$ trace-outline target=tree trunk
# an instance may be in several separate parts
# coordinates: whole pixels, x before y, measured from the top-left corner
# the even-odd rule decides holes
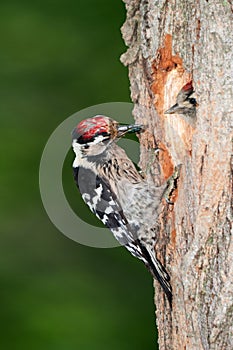
[[[149,128],[140,136],[141,150],[141,167],[145,169],[150,154],[149,149],[159,147],[158,159],[163,177],[168,178],[172,173],[175,165],[182,164],[178,187],[173,198],[174,206],[163,203],[163,211],[160,217],[160,237],[156,245],[157,255],[164,263],[170,274],[173,291],[173,306],[171,310],[165,300],[160,287],[155,281],[155,300],[160,349],[195,350],[206,349],[233,350],[233,212],[232,208],[233,196],[233,162],[232,149],[233,127],[233,51],[233,8],[231,0],[178,0],[125,0],[127,12],[127,18],[122,28],[123,37],[129,49],[121,57],[122,62],[128,66],[131,86],[131,94],[136,122],[146,124]],[[180,89],[192,79],[198,104],[196,116],[196,120],[180,115],[164,115],[164,111],[173,105]],[[154,174],[158,173],[158,168],[154,167]]]

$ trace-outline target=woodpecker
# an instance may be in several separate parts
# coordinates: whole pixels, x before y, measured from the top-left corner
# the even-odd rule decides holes
[[[196,99],[194,97],[190,97],[194,92],[193,88],[192,81],[191,81],[184,85],[178,94],[176,100],[176,104],[175,104],[164,113],[167,114],[172,114],[176,113],[181,114],[186,114],[190,116],[195,116],[195,113],[197,105]]]
[[[127,133],[134,132],[134,133],[143,131],[143,125],[121,125],[112,119],[102,115],[98,115],[81,121],[73,131],[72,136],[72,144],[75,155],[75,159],[73,163],[73,172],[75,181],[84,201],[89,207],[92,212],[109,228],[116,239],[129,250],[132,255],[142,260],[154,278],[158,280],[167,296],[170,304],[172,301],[172,290],[169,282],[170,278],[164,267],[156,257],[154,249],[156,234],[152,228],[159,214],[158,208],[164,193],[167,187],[167,183],[158,187],[150,186],[145,177],[140,174],[136,169],[133,163],[122,148],[117,145],[117,141]]]

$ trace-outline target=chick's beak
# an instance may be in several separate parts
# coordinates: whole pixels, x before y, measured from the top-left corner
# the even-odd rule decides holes
[[[178,104],[173,105],[171,108],[170,108],[163,113],[165,114],[173,114],[178,112],[179,111],[179,107]]]
[[[129,125],[118,125],[117,128],[117,137],[121,137],[127,133],[137,133],[143,130],[143,125],[137,124],[133,124]]]

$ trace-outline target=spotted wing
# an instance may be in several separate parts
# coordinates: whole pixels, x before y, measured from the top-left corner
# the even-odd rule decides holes
[[[102,179],[98,176],[91,170],[80,167],[74,169],[74,177],[77,185],[84,201],[88,205],[90,209],[104,224],[107,227],[111,230],[114,236],[119,242],[121,245],[125,245],[131,242],[134,242],[137,238],[136,234],[129,225],[117,198],[115,193],[111,190],[110,186],[107,181]]]
[[[160,283],[168,297],[170,303],[171,303],[172,297],[171,287],[169,281],[169,276],[164,268],[151,251],[144,246],[137,237],[136,230],[129,225],[118,200],[107,181],[102,179],[91,170],[80,167],[78,168],[74,168],[74,178],[84,201],[88,205],[90,209],[111,231],[120,244],[123,245],[130,251],[132,255],[142,260],[148,269],[152,274]]]

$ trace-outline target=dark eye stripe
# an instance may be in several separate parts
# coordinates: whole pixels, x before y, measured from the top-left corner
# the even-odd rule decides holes
[[[88,137],[88,136],[84,134],[78,137],[77,141],[80,145],[81,144],[89,143],[95,140],[95,138],[101,135],[102,136],[106,138],[104,139],[108,139],[110,135],[109,133],[105,132],[97,132],[94,136]],[[106,140],[101,140],[104,141]]]

